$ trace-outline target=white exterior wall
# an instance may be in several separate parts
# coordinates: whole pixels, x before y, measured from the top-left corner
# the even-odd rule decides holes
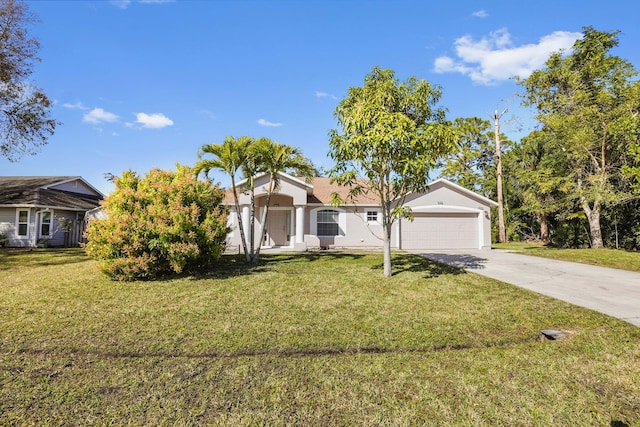
[[[0,208],[0,232],[4,234],[8,241],[8,246],[13,247],[34,247],[36,244],[36,216],[34,208],[23,207],[12,207],[10,208]],[[27,210],[29,213],[28,219],[27,236],[18,236],[16,227],[17,221],[17,212],[20,210]]]
[[[309,185],[294,178],[282,175],[280,188],[277,194],[272,195],[270,204],[273,209],[290,209],[292,221],[291,228],[291,246],[297,249],[330,247],[360,248],[381,247],[383,242],[382,212],[374,205],[353,207],[349,206],[307,205],[307,197],[311,189]],[[455,229],[455,218],[466,218],[469,222],[474,221],[471,228],[468,223],[461,224],[460,233],[475,233],[472,238],[459,238],[469,234],[458,234],[457,241],[473,241],[476,248],[491,248],[490,208],[496,203],[445,180],[439,180],[432,183],[428,193],[411,195],[406,198],[405,204],[413,209],[417,221],[431,221],[435,218],[443,217],[449,225],[443,229]],[[317,212],[324,209],[339,211],[340,236],[317,236]],[[267,177],[261,177],[256,180],[255,200],[256,204],[256,219],[255,228],[256,244],[262,241],[258,236],[261,226],[259,222],[265,201],[269,183]],[[403,230],[410,232],[412,224],[406,219],[396,220],[392,226],[391,248],[402,248],[402,236]],[[241,250],[241,242],[235,212],[235,207],[231,206],[231,217],[230,224],[233,229],[227,238],[229,249]],[[241,194],[240,201],[244,222],[248,224],[248,207],[251,197],[247,194]],[[374,224],[367,221],[367,211],[378,211],[378,219]],[[417,223],[415,229],[426,233],[429,228]],[[300,230],[304,233],[304,242],[300,242]],[[455,244],[456,238],[451,238],[451,245]],[[440,240],[447,240],[447,236],[440,236]],[[304,224],[299,224],[299,219],[303,218]],[[435,227],[436,232],[443,231]],[[248,226],[246,232],[249,239]]]
[[[429,193],[409,196],[405,201],[405,205],[409,206],[416,212],[445,213],[450,212],[454,213],[475,212],[477,216],[478,225],[478,229],[481,233],[478,244],[478,248],[487,249],[491,247],[491,227],[490,216],[491,204],[485,199],[469,191],[457,188],[457,186],[436,181],[430,188]],[[403,223],[407,221],[403,219]]]

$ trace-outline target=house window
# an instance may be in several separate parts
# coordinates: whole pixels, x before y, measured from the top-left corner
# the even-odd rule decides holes
[[[378,220],[378,212],[376,211],[367,211],[366,214],[367,222],[377,222]]]
[[[17,232],[18,236],[28,236],[28,231],[29,211],[27,210],[19,210],[17,214]]]
[[[339,235],[339,212],[332,210],[321,210],[317,212],[317,236],[335,236]]]
[[[41,219],[41,223],[40,236],[50,236],[51,226],[51,212],[43,212],[42,215]]]

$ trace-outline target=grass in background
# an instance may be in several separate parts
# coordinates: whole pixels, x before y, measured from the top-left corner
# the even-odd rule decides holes
[[[0,425],[66,425],[70,424],[193,425],[587,425],[640,424],[640,329],[624,322],[486,278],[457,270],[408,254],[395,254],[393,278],[382,277],[382,255],[367,253],[327,253],[264,255],[260,266],[248,269],[237,257],[224,257],[226,263],[197,277],[182,277],[153,282],[117,283],[99,274],[95,263],[76,250],[52,251],[0,251]],[[539,331],[548,328],[565,329],[572,337],[566,341],[540,342]]]
[[[537,244],[521,243],[506,243],[502,244],[493,244],[492,247],[499,249],[504,249],[517,251],[523,254],[587,264],[631,271],[640,272],[640,252],[633,252],[629,251],[603,248],[593,249],[560,249]]]

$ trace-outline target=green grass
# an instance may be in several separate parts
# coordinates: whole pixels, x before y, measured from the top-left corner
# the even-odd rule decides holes
[[[235,257],[224,257],[225,264],[200,275],[150,282],[118,283],[99,275],[96,264],[77,250],[51,251],[0,251],[0,425],[389,425],[400,426],[427,425],[640,425],[640,329],[609,317],[407,254],[395,254],[393,278],[382,278],[382,255],[367,253],[329,253],[264,255],[261,265],[250,270]],[[539,342],[539,331],[550,327],[570,332],[569,340]]]
[[[492,244],[495,249],[505,249],[517,251],[524,254],[548,258],[575,262],[593,265],[640,272],[640,252],[601,248],[597,249],[559,249],[535,244],[521,243]]]

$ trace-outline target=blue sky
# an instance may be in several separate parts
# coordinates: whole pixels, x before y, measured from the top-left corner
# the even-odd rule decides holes
[[[0,157],[0,175],[81,175],[105,194],[114,188],[104,178],[105,173],[119,174],[130,168],[143,175],[153,168],[172,169],[177,163],[194,165],[201,145],[222,142],[226,136],[262,136],[301,148],[316,165],[330,169],[327,132],[337,126],[332,112],[351,86],[360,86],[373,65],[393,69],[401,80],[413,75],[443,87],[441,105],[449,110],[448,118],[479,116],[488,120],[494,110],[510,109],[503,119],[502,131],[515,140],[531,130],[530,113],[520,107],[513,75],[524,76],[542,66],[550,51],[571,46],[586,25],[602,31],[620,30],[620,46],[613,52],[640,68],[640,3],[618,0],[608,2],[561,0],[529,2],[499,1],[361,1],[349,0],[227,1],[107,0],[103,1],[28,1],[30,8],[41,20],[29,29],[42,45],[32,80],[54,100],[53,116],[62,123],[37,156],[24,156],[14,164]],[[226,177],[214,173],[213,178],[226,185]]]

